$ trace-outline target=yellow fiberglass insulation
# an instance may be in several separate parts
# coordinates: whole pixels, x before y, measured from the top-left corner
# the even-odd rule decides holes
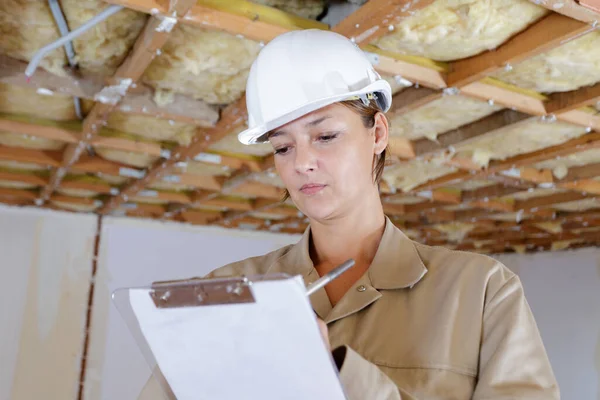
[[[592,149],[575,153],[563,157],[559,157],[555,159],[544,161],[533,165],[534,168],[541,169],[549,169],[553,171],[553,175],[558,179],[564,178],[567,174],[570,167],[576,167],[596,163],[600,163],[600,149]]]
[[[140,168],[145,168],[150,167],[153,163],[159,159],[159,157],[143,153],[137,153],[99,147],[95,148],[96,153],[106,160],[113,161],[124,164]]]
[[[57,193],[64,195],[76,197],[95,197],[99,193],[94,191],[82,189],[76,189],[59,187],[56,190]]]
[[[203,29],[179,24],[172,31],[161,55],[155,58],[144,74],[143,80],[158,90],[171,91],[185,94],[212,104],[228,104],[240,97],[244,91],[247,78],[251,64],[259,53],[260,47],[259,43],[223,32],[203,30]]]
[[[172,182],[162,180],[160,181],[156,181],[152,183],[148,188],[154,190],[175,191],[182,191],[195,190],[196,187],[182,183]]]
[[[145,204],[150,204],[161,205],[168,204],[168,201],[160,198],[151,196],[137,195],[138,196],[134,196],[129,199],[133,202]]]
[[[385,198],[384,202],[386,203],[393,204],[406,204],[404,205],[412,204],[416,204],[425,202],[427,200],[421,197],[402,195],[392,195],[394,196],[389,196]]]
[[[492,186],[498,183],[494,181],[482,180],[465,180],[465,181],[458,183],[454,185],[447,186],[454,189],[464,190],[466,191],[479,189],[485,187]]]
[[[442,97],[414,110],[408,112],[394,117],[392,114],[390,122],[391,130],[391,135],[401,137],[412,140],[425,137],[431,140],[435,140],[439,134],[452,130],[464,125],[478,120],[502,109],[502,107],[495,105],[489,105],[487,102],[463,96],[450,96]]]
[[[284,215],[277,214],[273,214],[266,212],[258,212],[254,213],[251,213],[250,216],[253,217],[261,219],[270,220],[282,220],[288,218]]]
[[[390,167],[383,175],[383,180],[392,188],[396,188],[406,192],[428,181],[456,171],[456,168],[443,165],[440,160],[434,159],[429,162],[422,160],[415,159],[408,162],[398,164]]]
[[[382,49],[397,53],[422,56],[440,61],[447,61],[466,58],[497,47],[515,34],[523,30],[549,11],[526,0],[437,0],[432,4],[416,12],[396,25],[394,31],[372,43]]]
[[[514,193],[508,196],[503,197],[500,199],[512,199],[521,201],[539,197],[547,196],[549,195],[566,192],[567,190],[563,189],[549,188],[534,188],[525,191]]]
[[[312,19],[316,19],[323,11],[325,7],[325,0],[251,0],[251,2],[276,8],[291,14],[305,18]]]
[[[444,233],[449,241],[457,243],[462,241],[466,236],[470,232],[475,228],[475,224],[469,224],[455,221],[450,223],[433,225],[433,228],[442,233]]]
[[[0,83],[0,112],[10,114],[26,115],[40,118],[51,119],[57,121],[65,121],[77,119],[75,112],[74,105],[72,97],[59,94],[48,95],[42,94],[38,94],[35,89]]]
[[[45,171],[50,168],[47,166],[37,164],[20,162],[8,160],[0,160],[0,168],[4,168],[13,170],[30,171]]]
[[[523,220],[529,219],[530,217],[529,215],[522,212],[512,212],[510,213],[502,213],[489,215],[487,218],[494,220],[501,221],[517,222],[517,223]]]
[[[586,133],[587,128],[563,122],[544,122],[537,118],[531,118],[524,121],[501,128],[455,146],[459,156],[469,155],[475,163],[481,166],[487,166],[490,160],[503,160],[510,157],[539,150],[551,146],[559,144],[580,136]]]
[[[242,144],[237,137],[237,132],[235,132],[226,136],[222,139],[210,146],[210,150],[236,154],[243,154],[257,156],[265,156],[273,153],[273,146],[269,143],[264,143],[252,145],[250,146]]]
[[[13,181],[3,180],[0,179],[0,188],[19,189],[32,189],[38,187],[38,185],[30,183]]]
[[[95,202],[91,204],[87,204],[73,203],[65,201],[55,200],[50,199],[50,203],[60,208],[72,211],[81,212],[91,212],[95,210],[101,206],[101,202]]]
[[[174,172],[181,173],[187,173],[195,175],[224,176],[228,176],[230,172],[230,167],[224,166],[217,164],[212,164],[194,161],[190,161],[179,166],[175,165]]]
[[[147,19],[147,15],[128,9],[124,9],[104,20],[74,40],[74,48],[79,68],[83,74],[102,75],[113,75],[130,51],[136,39],[144,27]],[[98,0],[61,0],[62,9],[70,29],[74,30],[109,6],[109,4]]]
[[[269,172],[258,173],[252,174],[251,179],[257,182],[281,188],[286,188],[283,182],[277,173],[269,171]]]
[[[0,145],[40,150],[60,150],[67,144],[64,142],[58,141],[50,139],[23,134],[8,132],[4,132],[0,131]]]
[[[48,44],[60,38],[60,35],[53,18],[47,1],[39,0],[1,0],[0,5],[0,53],[4,54],[13,58],[25,61],[29,61],[38,50]],[[40,63],[40,67],[58,75],[64,75],[63,67],[67,61],[65,53],[62,47],[51,51]]]
[[[114,112],[109,115],[107,127],[115,130],[132,134],[148,139],[154,140],[175,142],[181,145],[188,146],[196,132],[197,128],[193,125],[180,122],[139,115],[130,114],[126,114],[119,112]]]
[[[558,234],[562,232],[563,231],[561,222],[551,221],[547,221],[549,222],[542,222],[534,224],[534,226],[545,231],[549,233]]]
[[[513,66],[510,71],[502,70],[492,74],[496,78],[523,88],[545,93],[570,91],[585,86],[594,84],[600,80],[600,32],[592,32],[571,41],[548,52],[533,57]]]
[[[581,211],[585,211],[591,209],[600,208],[600,201],[597,200],[597,198],[588,198],[590,199],[578,200],[580,201],[567,202],[553,205],[552,208],[561,211],[574,212]]]

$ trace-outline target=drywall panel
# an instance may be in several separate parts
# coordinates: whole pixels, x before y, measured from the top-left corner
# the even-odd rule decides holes
[[[61,399],[76,399],[79,386],[81,357],[83,346],[94,238],[96,230],[96,217],[41,210],[0,207],[0,400]]]
[[[149,377],[150,371],[121,317],[111,301],[110,295],[115,288],[146,285],[158,280],[179,279],[205,275],[213,269],[228,263],[256,255],[260,255],[298,240],[297,236],[227,230],[213,227],[199,227],[130,219],[106,218],[103,222],[98,267],[95,286],[89,354],[84,395],[85,400],[134,400]]]
[[[522,281],[527,298],[535,317],[561,390],[561,399],[600,399],[600,250],[595,248],[570,251],[534,254],[528,255],[508,254],[495,257],[518,274]]]

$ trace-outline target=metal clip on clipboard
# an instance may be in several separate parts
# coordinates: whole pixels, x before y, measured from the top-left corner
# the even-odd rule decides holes
[[[247,399],[256,398],[316,399],[345,400],[334,363],[322,340],[301,277],[293,277],[283,274],[219,279],[195,279],[171,282],[160,282],[144,288],[124,288],[114,292],[113,299],[167,398],[180,400],[195,399]]]
[[[222,304],[254,303],[255,299],[250,287],[252,283],[246,276],[239,278],[232,278],[213,280],[202,279],[198,278],[181,282],[161,282],[153,284],[149,294],[157,308],[173,308],[203,306]]]

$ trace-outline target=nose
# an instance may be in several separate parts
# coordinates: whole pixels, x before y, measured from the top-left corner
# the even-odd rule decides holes
[[[294,162],[296,171],[300,173],[306,173],[314,171],[317,169],[317,158],[315,150],[311,148],[310,144],[304,143],[296,145],[295,158]]]

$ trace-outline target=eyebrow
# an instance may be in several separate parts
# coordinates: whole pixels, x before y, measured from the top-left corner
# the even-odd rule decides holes
[[[305,124],[305,127],[313,127],[318,125],[324,121],[331,118],[331,116],[329,115],[325,115],[325,116],[309,122]],[[268,138],[270,138],[278,136],[284,134],[285,132],[281,130],[276,130],[278,131],[273,131],[272,133],[268,134]]]

